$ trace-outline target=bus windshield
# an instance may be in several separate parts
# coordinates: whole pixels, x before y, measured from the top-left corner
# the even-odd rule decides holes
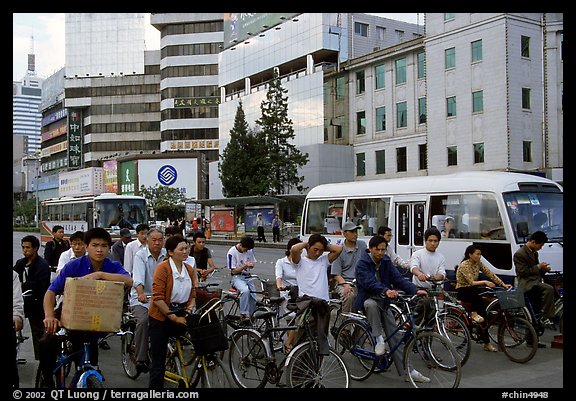
[[[504,194],[504,199],[507,211],[518,243],[525,243],[528,236],[535,231],[539,230],[545,232],[548,238],[548,242],[563,242],[563,193],[529,192],[523,192],[513,192]]]
[[[146,201],[141,199],[102,199],[94,201],[94,205],[97,215],[96,227],[108,228],[122,228],[135,229],[137,225],[146,222]]]

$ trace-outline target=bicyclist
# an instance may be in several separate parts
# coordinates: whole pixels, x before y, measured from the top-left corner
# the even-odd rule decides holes
[[[538,252],[548,240],[547,235],[542,231],[534,231],[530,236],[525,244],[514,254],[513,261],[515,266],[518,279],[518,285],[530,299],[538,300],[536,305],[540,305],[543,312],[541,323],[546,326],[552,327],[553,323],[550,319],[554,319],[554,288],[549,284],[543,282],[542,279],[545,274],[551,270],[551,266],[546,262],[540,262],[538,256]]]
[[[213,273],[216,268],[212,256],[211,251],[205,246],[206,242],[206,237],[203,231],[198,231],[194,233],[192,242],[191,247],[190,255],[195,259],[197,271],[200,276],[200,280],[203,281],[211,274]]]
[[[63,268],[50,285],[44,297],[44,325],[46,332],[40,342],[40,366],[43,370],[44,376],[48,381],[47,386],[53,386],[52,373],[58,352],[57,341],[54,335],[60,326],[59,318],[61,313],[61,309],[55,310],[56,294],[63,294],[67,277],[80,277],[87,279],[123,282],[126,287],[130,287],[133,281],[130,275],[119,262],[113,261],[107,257],[112,241],[110,234],[104,228],[96,227],[86,231],[84,238],[87,245],[86,250],[88,254],[72,260]],[[90,349],[91,361],[93,365],[98,366],[98,338],[104,335],[98,332],[91,340]],[[75,350],[82,348],[82,338],[71,332],[69,336]]]
[[[164,235],[160,229],[152,226],[146,233],[146,246],[135,253],[132,272],[134,281],[130,293],[130,305],[136,321],[134,333],[134,340],[136,347],[136,368],[138,372],[148,373],[149,369],[148,352],[149,344],[148,320],[149,304],[149,298],[152,294],[152,283],[154,270],[159,262],[163,261],[166,255],[166,250],[164,247]]]
[[[298,284],[299,296],[297,302],[299,311],[305,310],[311,303],[315,309],[314,318],[316,322],[318,341],[318,350],[321,355],[329,355],[328,335],[330,315],[327,301],[329,300],[328,271],[329,266],[342,253],[342,246],[328,243],[327,239],[319,234],[312,234],[306,242],[298,243],[292,246],[290,250],[292,261],[296,266],[296,280]],[[284,346],[286,352],[290,352],[294,343],[297,331],[290,331]],[[306,255],[302,255],[302,249],[306,249]],[[300,320],[296,323],[300,325],[304,322]]]
[[[187,263],[189,252],[189,247],[185,238],[180,235],[174,235],[166,240],[165,247],[169,257],[157,265],[154,271],[152,286],[152,296],[149,308],[149,331],[151,364],[149,382],[149,388],[162,388],[164,384],[164,378],[167,346],[169,337],[183,334],[187,323],[185,317],[170,313],[171,310],[179,310],[184,309],[190,313],[195,309],[195,288],[198,283],[197,274],[194,267]]]
[[[256,308],[256,289],[249,277],[250,271],[254,266],[256,259],[253,252],[254,245],[254,238],[247,236],[243,236],[240,241],[229,249],[227,255],[227,264],[231,274],[231,285],[240,292],[240,318],[242,322],[249,322],[252,314]]]
[[[284,257],[277,260],[275,267],[275,281],[277,289],[280,291],[280,295],[285,298],[285,299],[280,306],[283,314],[287,314],[288,312],[286,305],[290,296],[289,291],[285,288],[289,286],[293,287],[297,286],[296,273],[296,266],[293,262],[290,250],[293,245],[303,242],[298,238],[291,238],[287,244],[287,249]]]
[[[385,254],[388,244],[384,238],[378,235],[371,238],[368,245],[368,251],[362,255],[356,266],[355,276],[358,292],[354,306],[356,310],[364,310],[368,321],[372,329],[372,333],[376,338],[375,353],[379,356],[385,354],[385,338],[396,329],[396,323],[392,314],[388,309],[390,301],[398,296],[397,288],[409,294],[427,295],[426,290],[420,290],[406,278],[393,266],[389,257]],[[393,358],[398,374],[403,376],[403,344],[397,351],[393,353]],[[430,382],[429,378],[414,370],[411,377],[417,382]],[[390,340],[390,347],[394,346],[401,341],[401,333],[397,332]],[[407,375],[404,380],[408,380]]]
[[[21,286],[18,275],[14,270],[13,273],[13,341],[15,345],[14,366],[12,377],[12,388],[19,388],[18,360],[18,354],[16,351],[18,346],[18,342],[16,333],[23,329],[24,311],[24,303],[22,295]]]
[[[482,286],[487,286],[493,288],[497,285],[508,289],[512,285],[506,284],[485,266],[481,263],[481,251],[476,245],[472,244],[467,247],[463,259],[459,265],[456,274],[457,286],[456,284],[457,298],[471,304],[471,316],[474,322],[480,324],[487,318],[485,304],[480,294]],[[488,331],[484,327],[480,326],[480,334],[483,344],[483,349],[490,352],[496,352],[498,351],[490,342]],[[490,280],[478,280],[480,272],[484,273]]]

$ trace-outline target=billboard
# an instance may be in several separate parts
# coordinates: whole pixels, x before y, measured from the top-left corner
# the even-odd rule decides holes
[[[275,213],[275,209],[273,205],[265,205],[261,206],[245,206],[245,227],[246,231],[256,231],[256,222],[258,214],[261,214],[264,222],[264,227],[271,230],[272,226],[272,222],[274,218]]]
[[[301,13],[224,13],[224,48],[226,49],[233,46],[239,42],[242,42],[248,38],[282,23],[286,20],[292,18]]]
[[[233,208],[212,208],[210,211],[210,228],[212,232],[234,232],[235,222],[235,216]]]
[[[59,197],[68,196],[98,195],[104,192],[103,171],[102,167],[92,167],[83,169],[59,173]]]
[[[144,159],[138,160],[137,166],[138,184],[138,189],[142,187],[152,187],[156,185],[161,185],[180,189],[186,198],[194,200],[198,198],[198,158],[178,158],[170,159],[164,158],[162,159]]]
[[[117,193],[118,189],[117,170],[117,161],[115,160],[103,161],[104,191],[106,192],[113,193]]]

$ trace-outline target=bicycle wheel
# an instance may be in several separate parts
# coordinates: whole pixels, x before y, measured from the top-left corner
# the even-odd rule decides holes
[[[182,370],[183,368],[180,361],[176,350],[174,346],[170,343],[168,343],[168,348],[166,360],[164,382],[164,388],[186,388],[186,383],[183,382],[183,380],[174,378],[166,373],[171,373],[178,376],[182,376],[183,371]]]
[[[511,361],[519,363],[525,363],[531,360],[537,352],[538,346],[538,338],[536,332],[533,327],[529,322],[522,318],[514,316],[509,316],[501,322],[498,331],[498,343],[499,347]]]
[[[338,354],[331,348],[328,355],[319,355],[315,343],[308,342],[297,348],[291,356],[286,372],[287,381],[287,385],[292,388],[348,388],[349,384],[349,376],[346,364]]]
[[[134,380],[138,378],[140,374],[136,367],[136,347],[134,339],[134,335],[135,325],[130,325],[125,331],[121,338],[121,360],[124,371],[128,377]]]
[[[262,388],[267,384],[266,369],[268,362],[272,357],[260,336],[254,331],[241,329],[233,332],[231,338],[231,343],[228,356],[231,374],[233,379],[239,387],[246,388]]]
[[[414,387],[423,388],[458,388],[461,377],[461,370],[460,357],[448,339],[440,334],[429,331],[425,332],[420,332],[410,339],[405,347],[404,356],[405,381],[410,382]]]
[[[374,352],[375,341],[369,330],[366,326],[356,319],[348,319],[341,324],[337,332],[335,347],[336,353],[343,359],[347,366],[351,378],[359,381],[367,379],[374,371],[376,364],[376,360]]]
[[[199,369],[204,375],[204,380],[201,380],[201,383],[204,388],[233,388],[234,383],[227,369],[220,358],[217,354],[210,354],[200,358],[200,365]]]
[[[502,322],[501,315],[488,327],[488,332],[490,340],[496,344],[498,344],[498,328]],[[528,308],[525,306],[518,309],[510,310],[507,312],[511,315],[520,317],[525,319],[530,323],[532,323],[532,316]],[[498,299],[495,299],[490,302],[486,308],[487,315],[489,319],[495,315],[499,315],[501,310],[500,305]]]
[[[440,334],[448,338],[460,356],[460,362],[463,367],[467,361],[471,352],[471,345],[472,343],[470,331],[462,319],[452,314],[446,314],[439,317],[441,326],[443,327],[439,328]]]

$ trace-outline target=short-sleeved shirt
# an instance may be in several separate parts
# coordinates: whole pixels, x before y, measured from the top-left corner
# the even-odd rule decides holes
[[[249,261],[257,262],[255,257],[252,249],[242,254],[234,244],[229,250],[227,254],[227,264],[229,269],[231,270],[244,265]],[[243,275],[248,275],[251,268],[248,268],[244,270],[242,272]]]
[[[287,255],[284,257],[277,260],[275,267],[275,279],[281,278],[283,286],[297,286],[296,271],[296,265],[289,260]]]
[[[63,293],[66,280],[69,277],[82,277],[94,272],[95,271],[91,264],[89,257],[85,254],[84,256],[74,259],[67,263],[47,289],[57,294]],[[109,258],[105,258],[99,271],[106,272],[106,273],[130,275],[122,266],[119,262],[113,261]]]
[[[328,267],[330,266],[330,262],[328,259],[328,254],[324,254],[315,260],[310,259],[306,256],[302,256],[296,268],[296,279],[299,290],[299,296],[306,295],[323,299],[327,301],[329,300],[328,280]]]
[[[212,257],[211,251],[208,248],[204,247],[201,252],[192,252],[190,256],[194,257],[196,263],[196,267],[203,270],[208,269],[208,259],[211,259]]]
[[[355,276],[355,267],[362,254],[366,251],[367,247],[366,243],[363,241],[357,241],[354,248],[350,249],[343,243],[343,250],[332,264],[331,269],[331,275],[340,275],[347,280],[353,280]]]

